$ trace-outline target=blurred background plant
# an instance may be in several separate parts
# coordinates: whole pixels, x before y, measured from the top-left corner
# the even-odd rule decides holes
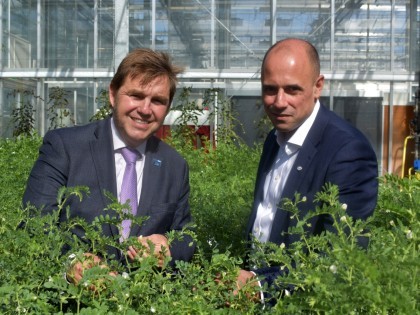
[[[16,137],[23,135],[25,136],[29,136],[33,134],[35,129],[35,120],[34,115],[36,112],[34,108],[34,104],[38,99],[42,100],[41,97],[36,95],[34,91],[30,90],[26,90],[14,89],[8,96],[16,100],[14,107],[11,113],[11,122],[13,125],[13,136]]]
[[[101,120],[111,116],[112,114],[112,108],[111,103],[109,99],[109,93],[108,91],[103,89],[99,93],[95,100],[95,101],[98,105],[98,108],[95,114],[91,117],[89,121]]]
[[[58,86],[50,88],[48,104],[50,105],[47,110],[48,110],[48,116],[50,123],[49,129],[54,129],[71,126],[75,123],[72,112],[69,107],[69,102],[67,98],[71,92],[61,87]]]

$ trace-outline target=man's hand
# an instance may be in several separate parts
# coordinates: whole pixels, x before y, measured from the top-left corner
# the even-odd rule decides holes
[[[96,266],[100,266],[100,268],[108,268],[107,264],[104,264],[99,256],[89,253],[83,253],[83,259],[79,260],[78,258],[74,263],[73,262],[67,271],[66,276],[68,281],[76,285],[78,285],[82,279],[84,271],[88,269],[92,268]],[[115,272],[111,272],[108,274],[115,276],[116,274]],[[95,288],[92,289],[95,290]]]
[[[167,238],[163,235],[159,234],[154,234],[144,237],[140,235],[137,239],[139,243],[140,247],[133,246],[129,246],[127,253],[128,257],[133,260],[143,257],[147,257],[153,254],[158,260],[158,266],[163,268],[164,261],[166,257],[171,257],[171,254]],[[153,249],[153,252],[150,251]]]
[[[239,272],[236,283],[237,285],[237,290],[234,291],[235,296],[238,292],[238,290],[241,290],[246,284],[251,283],[251,281],[255,278],[255,274],[249,271],[248,271],[241,269]],[[255,282],[252,282],[252,285],[257,285],[257,282],[253,281]]]
[[[242,290],[245,285],[254,286],[259,286],[258,282],[254,273],[241,269],[237,277],[236,283],[237,289],[233,291],[234,295],[238,294],[240,290]],[[249,296],[247,297],[255,302],[256,302],[260,300],[260,298],[259,294],[255,294],[254,296]]]

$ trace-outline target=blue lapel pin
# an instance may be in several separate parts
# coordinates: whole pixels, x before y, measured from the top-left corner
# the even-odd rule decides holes
[[[160,167],[162,163],[161,160],[153,158],[152,162],[154,166],[159,167]]]

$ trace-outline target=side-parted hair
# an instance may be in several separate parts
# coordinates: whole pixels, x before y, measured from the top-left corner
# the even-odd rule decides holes
[[[169,100],[171,104],[176,91],[176,86],[178,82],[177,75],[183,72],[183,68],[172,64],[171,60],[169,55],[165,53],[146,48],[140,48],[132,51],[123,59],[111,81],[110,86],[113,91],[118,91],[120,87],[124,84],[125,79],[129,77],[132,79],[140,77],[140,84],[147,85],[155,79],[161,77],[167,77],[170,85],[170,96]]]
[[[280,45],[287,43],[287,41],[295,40],[304,43],[306,48],[306,52],[310,61],[310,62],[313,66],[313,70],[316,77],[320,75],[320,60],[318,52],[314,45],[312,44],[308,41],[303,39],[297,38],[287,38],[281,40],[277,42],[268,49],[264,56],[261,67],[261,79],[263,79],[264,72],[263,74],[264,64],[266,59],[268,55],[272,50]]]

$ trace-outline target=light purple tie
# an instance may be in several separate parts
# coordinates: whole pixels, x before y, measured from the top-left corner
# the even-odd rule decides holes
[[[137,212],[137,182],[136,163],[139,152],[127,147],[122,149],[121,153],[125,160],[126,164],[121,188],[120,201],[123,205],[128,199],[131,210],[131,212],[134,216]],[[123,240],[129,237],[130,231],[131,220],[122,220],[122,230],[121,232]]]

